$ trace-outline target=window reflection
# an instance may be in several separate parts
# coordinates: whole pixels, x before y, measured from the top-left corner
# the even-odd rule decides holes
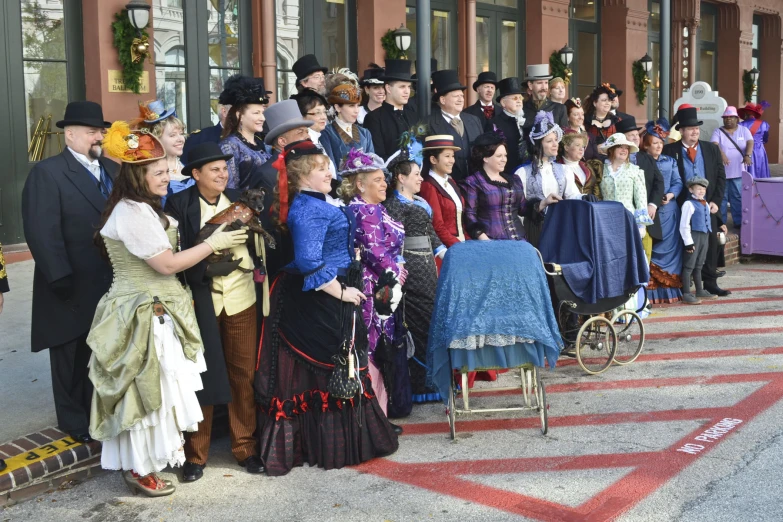
[[[596,2],[599,0],[572,0],[571,5],[571,15],[573,19],[589,21],[597,21],[597,15]]]
[[[210,73],[210,97],[211,119],[214,124],[218,124],[218,98],[223,88],[223,84],[227,78],[240,72],[240,50],[239,9],[238,0],[208,0],[208,49]]]
[[[187,129],[187,93],[185,59],[184,15],[181,1],[169,0],[152,0],[152,18],[154,45],[156,88],[156,98],[162,100],[166,108],[175,107],[178,118],[184,122]]]
[[[577,66],[578,76],[576,79],[577,86],[576,87],[578,97],[583,98],[587,97],[598,84],[597,69],[598,50],[597,47],[597,36],[595,33],[577,32],[577,44],[575,50],[575,54],[577,61]],[[585,108],[586,112],[591,109]]]
[[[276,53],[278,76],[278,99],[283,100],[296,92],[295,82],[296,78],[292,71],[292,66],[297,59],[305,54],[304,49],[304,44],[302,10],[302,0],[275,0],[276,10],[276,32],[277,36]]]
[[[476,57],[477,61],[476,68],[478,72],[490,71],[490,18],[486,17],[476,17],[476,40],[477,44]]]
[[[448,11],[432,10],[431,15],[431,56],[438,61],[438,69],[442,70],[452,68],[451,63],[451,13]],[[416,8],[412,7],[406,7],[406,26],[412,33],[412,38],[411,45],[406,54],[409,60],[414,63],[417,58],[416,43],[417,34],[416,17]]]
[[[346,11],[345,0],[327,0],[321,2],[322,16],[322,32],[321,41],[324,59],[319,63],[331,70],[336,70],[347,66],[346,16]]]
[[[503,20],[501,28],[501,62],[500,66],[501,78],[512,77],[517,75],[517,23],[513,21]]]

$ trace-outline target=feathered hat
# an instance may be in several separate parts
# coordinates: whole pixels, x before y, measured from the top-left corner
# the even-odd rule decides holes
[[[539,111],[535,117],[534,123],[530,131],[529,138],[532,144],[552,133],[556,133],[558,143],[562,140],[563,132],[559,125],[554,122],[554,118],[552,112],[543,111]]]
[[[139,118],[131,122],[132,125],[138,125],[142,123],[149,125],[153,125],[171,116],[177,117],[175,108],[165,109],[164,104],[162,100],[152,100],[147,102],[139,102]]]
[[[218,100],[220,104],[225,105],[239,106],[249,104],[269,104],[268,94],[271,92],[265,90],[264,82],[262,78],[254,78],[238,74],[232,76],[227,79],[224,85],[224,89],[221,93]]]
[[[341,69],[329,76],[325,82],[326,92],[329,93],[327,99],[330,104],[357,104],[361,102],[361,92],[358,77],[348,69]]]
[[[289,205],[287,169],[288,163],[308,155],[324,155],[324,151],[317,147],[311,140],[307,139],[287,144],[282,152],[271,166],[278,171],[278,191],[280,204],[279,213],[279,222],[284,224],[287,220]]]
[[[145,130],[137,130],[131,131],[129,123],[121,120],[113,123],[104,137],[102,145],[105,152],[109,155],[117,158],[126,163],[135,163],[140,164],[154,161],[167,157],[164,148],[157,138]]]
[[[764,100],[760,104],[746,103],[746,105],[738,110],[738,114],[743,120],[748,118],[751,114],[757,119],[759,119],[765,110],[771,106],[771,104]]]
[[[660,139],[665,142],[670,132],[670,124],[666,118],[661,118],[654,121],[651,120],[646,123],[645,128],[645,133]]]
[[[421,168],[423,161],[423,146],[422,141],[426,135],[427,129],[425,125],[421,125],[403,133],[400,139],[400,149],[391,156],[390,156],[385,165],[386,169],[390,171],[397,165],[401,163],[410,162],[416,163]]]
[[[618,91],[609,83],[603,83],[594,89],[590,95],[590,99],[594,101],[598,99],[601,94],[607,94],[608,98],[611,100],[615,99],[623,91]]]
[[[360,148],[351,148],[341,162],[339,169],[339,175],[343,178],[359,174],[380,170],[387,174],[385,163],[383,159],[374,153],[366,153]]]

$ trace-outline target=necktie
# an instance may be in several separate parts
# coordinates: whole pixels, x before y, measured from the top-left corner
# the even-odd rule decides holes
[[[104,170],[97,167],[100,171],[98,185],[101,192],[104,198],[108,199],[113,185],[112,181],[105,172]]]
[[[687,147],[687,154],[691,162],[695,164],[695,162],[697,155],[697,150],[695,146],[691,147]]]
[[[451,120],[451,122],[452,126],[456,129],[460,137],[464,137],[464,127],[463,123],[461,119],[457,117],[456,117]]]
[[[494,105],[491,105],[487,106],[482,106],[482,110],[484,114],[485,119],[492,119],[494,116]]]

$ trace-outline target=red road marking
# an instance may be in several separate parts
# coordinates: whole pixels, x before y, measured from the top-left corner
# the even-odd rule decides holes
[[[723,319],[728,319],[751,318],[760,317],[779,316],[783,315],[783,310],[770,310],[768,311],[742,312],[738,313],[712,314],[685,316],[661,317],[651,317],[643,320],[644,324],[673,322],[680,322],[697,321]]]
[[[628,454],[519,458],[453,462],[436,462],[409,464],[396,463],[386,459],[377,459],[357,467],[360,471],[504,511],[541,520],[574,521],[603,520],[614,519],[631,509],[695,461],[731,436],[735,429],[713,443],[709,443],[700,453],[693,455],[675,451],[724,417],[739,418],[745,424],[783,398],[783,372],[758,375],[727,375],[706,379],[712,382],[767,382],[764,386],[733,406],[718,408],[704,408],[651,413],[663,418],[669,415],[683,417],[675,420],[709,420],[708,425],[701,426],[667,448],[657,452],[645,452]],[[581,505],[575,508],[506,490],[486,486],[460,477],[466,475],[617,468],[634,467],[632,471]],[[667,380],[646,380],[670,385],[683,381],[683,377]],[[605,416],[584,416],[588,424],[593,424],[591,418]],[[417,425],[406,425],[407,434]],[[469,423],[459,422],[462,432]],[[703,378],[695,377],[689,379],[694,382]],[[482,424],[490,421],[475,421]]]
[[[751,272],[774,273],[783,273],[783,270],[773,269],[745,269],[740,271],[744,271]]]
[[[645,335],[645,340],[676,339],[699,337],[720,337],[740,335],[749,335],[775,333],[783,333],[783,327],[773,327],[771,328],[761,328],[741,329],[719,330],[693,331],[662,333],[653,333]]]
[[[759,297],[755,298],[750,298],[728,299],[722,298],[712,301],[704,301],[702,306],[728,305],[729,304],[741,304],[763,302],[774,302],[783,301],[783,297]],[[680,303],[665,303],[661,304],[656,304],[655,307],[667,308],[677,306],[677,307],[690,306]]]
[[[753,291],[762,290],[783,289],[783,285],[775,285],[771,286],[761,286],[751,287],[731,288],[727,289],[733,292]]]

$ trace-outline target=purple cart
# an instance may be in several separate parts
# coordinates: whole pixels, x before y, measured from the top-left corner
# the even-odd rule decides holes
[[[742,222],[740,239],[742,254],[761,254],[783,256],[783,178],[767,178],[763,179],[753,178],[748,172],[742,172]]]

